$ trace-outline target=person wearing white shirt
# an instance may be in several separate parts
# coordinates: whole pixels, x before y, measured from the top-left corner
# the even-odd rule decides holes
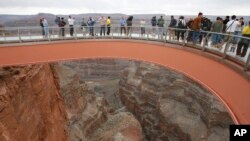
[[[234,14],[231,18],[231,19],[226,25],[226,33],[232,35],[234,35],[237,27],[239,27],[241,25],[239,21],[236,20],[236,16]],[[236,39],[231,36],[228,35],[227,37],[226,35],[224,41],[230,43],[232,43],[233,44],[230,49],[230,52],[234,52],[235,50],[235,44],[237,44]]]
[[[100,31],[100,35],[101,37],[103,33],[105,37],[105,35],[106,21],[106,19],[103,15],[99,20],[100,25],[101,29]]]
[[[70,35],[73,36],[74,32],[74,26],[73,28],[75,20],[75,19],[70,16],[69,17],[68,22],[70,29]]]
[[[234,35],[241,36],[242,29],[244,25],[244,20],[243,22],[244,18],[242,16],[239,21],[237,22],[239,22],[239,26],[237,26],[235,30]],[[240,39],[239,37],[235,37],[233,42],[238,43]]]

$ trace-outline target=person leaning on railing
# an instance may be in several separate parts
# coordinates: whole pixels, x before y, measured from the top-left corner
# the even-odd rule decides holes
[[[196,17],[193,21],[192,26],[191,30],[192,28],[192,40],[193,44],[197,44],[196,43],[200,35],[201,25],[202,21],[203,13],[199,12],[198,17]]]
[[[177,21],[174,17],[172,14],[170,23],[168,27],[171,28],[175,28],[177,23]],[[170,29],[168,30],[170,37],[170,38],[174,39],[175,35],[175,30],[174,29]]]
[[[184,33],[187,31],[183,29],[187,29],[187,26],[185,21],[184,16],[180,16],[179,19],[179,21],[177,25],[177,28],[182,29],[184,30],[176,30],[177,37],[177,41],[179,41],[180,36],[183,41],[184,39]]]
[[[234,52],[235,50],[235,46],[237,43],[236,41],[235,43],[234,37],[231,35],[234,35],[235,31],[237,26],[241,26],[240,25],[239,21],[236,20],[236,16],[234,14],[231,18],[231,19],[228,23],[227,22],[226,33],[230,35],[226,35],[224,38],[224,42],[227,42],[233,45],[232,46],[231,45],[230,52]]]
[[[237,48],[236,54],[242,57],[245,57],[246,54],[249,46],[250,44],[250,20],[248,24],[245,28],[244,26],[244,29],[242,31],[242,36],[244,37],[248,37],[248,39],[241,38],[241,40],[240,40],[238,45]],[[243,46],[243,50],[242,52],[242,48]]]
[[[222,19],[223,18],[217,17],[216,21],[212,24],[211,29],[212,32],[222,33],[223,29],[223,25],[224,27]],[[222,41],[222,36],[219,34],[213,33],[211,39],[212,37],[212,45],[214,45],[216,47],[220,47],[220,45],[219,45]]]

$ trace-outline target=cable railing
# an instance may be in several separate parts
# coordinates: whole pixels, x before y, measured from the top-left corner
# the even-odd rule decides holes
[[[199,34],[196,40],[194,42],[193,38],[194,31],[187,29],[174,28],[158,27],[147,26],[143,27],[137,26],[128,26],[124,27],[118,26],[110,26],[110,34],[107,34],[108,30],[107,26],[103,28],[104,27],[98,26],[74,26],[72,30],[70,27],[48,27],[42,28],[38,26],[36,27],[10,27],[0,28],[0,44],[6,43],[25,42],[52,41],[61,40],[65,40],[92,39],[133,39],[142,40],[157,41],[167,43],[172,43],[181,45],[184,47],[192,47],[204,51],[212,53],[220,57],[223,61],[228,60],[232,61],[242,66],[245,71],[249,71],[250,61],[250,50],[248,49],[244,51],[244,47],[241,49],[239,49],[239,44],[247,45],[249,46],[250,38],[246,37],[233,35],[229,34],[212,32],[208,31],[203,31],[195,32]],[[214,35],[220,40],[214,43]],[[223,39],[228,38],[228,41]]]

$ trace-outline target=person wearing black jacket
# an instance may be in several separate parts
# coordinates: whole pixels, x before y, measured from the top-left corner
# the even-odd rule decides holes
[[[60,30],[60,34],[63,38],[65,35],[65,30],[64,26],[66,25],[66,22],[65,22],[63,17],[62,17],[59,23]]]
[[[42,29],[42,33],[43,37],[45,36],[45,32],[43,24],[43,18],[41,18],[40,21],[40,25]]]
[[[127,35],[130,35],[131,34],[132,24],[133,16],[129,16],[127,19]]]

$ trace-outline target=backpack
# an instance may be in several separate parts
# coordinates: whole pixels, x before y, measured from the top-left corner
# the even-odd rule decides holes
[[[153,17],[151,20],[151,22],[152,26],[156,26],[157,23],[156,18]]]
[[[184,25],[182,21],[179,21],[178,25],[177,26],[177,27],[182,29],[186,29],[187,27],[188,26]]]

